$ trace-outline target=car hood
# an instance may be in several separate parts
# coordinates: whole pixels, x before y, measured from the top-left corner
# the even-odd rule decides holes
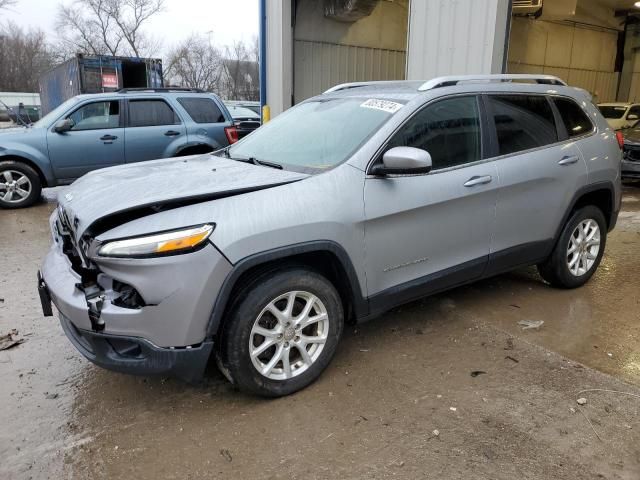
[[[108,168],[88,173],[59,194],[58,201],[65,217],[66,227],[71,230],[78,241],[85,234],[93,237],[116,226],[138,218],[172,208],[246,193],[293,182],[307,178],[307,174],[285,171],[223,158],[208,154],[198,156],[164,159]],[[185,218],[185,225],[189,225],[189,220]]]
[[[36,130],[32,127],[15,126],[11,127],[5,128],[0,129],[0,141],[5,139],[9,140],[9,139],[13,140],[16,135],[31,135]]]

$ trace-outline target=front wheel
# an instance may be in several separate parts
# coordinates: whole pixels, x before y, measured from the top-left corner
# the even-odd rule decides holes
[[[344,317],[341,299],[332,284],[324,277],[312,271],[295,268],[269,274],[261,277],[246,287],[238,296],[223,330],[220,360],[230,379],[242,390],[249,393],[270,397],[284,396],[304,388],[315,380],[331,361],[342,333]]]
[[[42,188],[40,178],[37,172],[27,164],[10,160],[0,162],[0,207],[7,208],[20,208],[29,206],[35,203],[40,197]]]
[[[576,288],[586,283],[596,271],[602,258],[606,244],[607,226],[603,213],[599,208],[592,206],[586,206],[576,211],[567,222],[551,255],[546,261],[538,265],[538,269],[544,280],[557,287],[564,288]]]

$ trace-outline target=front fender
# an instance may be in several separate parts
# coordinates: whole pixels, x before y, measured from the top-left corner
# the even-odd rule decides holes
[[[0,146],[0,161],[9,159],[16,160],[24,159],[35,166],[42,174],[46,181],[47,186],[55,186],[57,181],[53,172],[52,167],[47,154],[32,146],[23,144],[16,142],[3,142]]]

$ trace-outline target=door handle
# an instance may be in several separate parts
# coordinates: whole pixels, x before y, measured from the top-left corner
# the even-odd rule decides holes
[[[170,130],[166,132],[163,134],[166,136],[176,136],[180,135],[180,132],[172,130]]]
[[[560,165],[564,166],[576,163],[578,162],[578,156],[565,156],[557,163]]]
[[[491,182],[492,180],[492,176],[488,175],[484,176],[474,176],[472,177],[466,182],[464,184],[465,187],[470,187],[483,184],[487,184]]]
[[[110,141],[115,140],[119,137],[111,135],[108,134],[101,137],[100,136],[100,140],[105,141]]]

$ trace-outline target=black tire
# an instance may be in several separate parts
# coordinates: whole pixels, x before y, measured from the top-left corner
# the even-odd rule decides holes
[[[18,161],[9,160],[7,161],[0,161],[0,207],[8,209],[22,208],[30,206],[40,199],[42,188],[41,180],[38,174],[33,168],[26,164]],[[6,181],[4,175],[6,171],[19,172],[26,176],[30,182],[30,190],[28,195],[20,200],[10,202],[2,199],[6,191],[3,186]]]
[[[330,362],[335,352],[343,331],[344,317],[341,299],[335,288],[326,278],[315,272],[302,268],[289,268],[284,270],[267,273],[255,279],[239,292],[230,310],[230,315],[224,325],[218,352],[218,362],[225,376],[241,390],[248,393],[266,397],[278,397],[288,395],[304,388],[317,379]],[[262,375],[252,361],[249,353],[251,333],[254,323],[262,311],[273,299],[292,291],[309,292],[317,297],[324,305],[329,320],[327,337],[317,359],[305,370],[289,379],[275,380]],[[291,343],[292,356],[297,348]],[[269,355],[270,351],[274,346],[265,351],[265,355]]]
[[[543,279],[555,287],[568,289],[580,287],[586,283],[596,271],[601,261],[606,246],[607,226],[604,215],[600,209],[594,206],[586,206],[574,212],[567,222],[553,251],[548,259],[544,262],[538,265],[538,270]],[[574,231],[581,222],[588,219],[595,220],[598,225],[600,232],[600,247],[593,264],[584,274],[578,276],[571,273],[567,261],[569,242]]]

